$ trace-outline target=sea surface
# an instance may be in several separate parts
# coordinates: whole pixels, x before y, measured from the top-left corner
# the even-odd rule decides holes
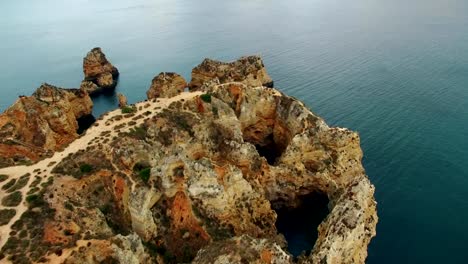
[[[303,101],[331,125],[347,127],[360,133],[366,171],[376,187],[379,220],[377,235],[370,244],[367,263],[468,263],[468,0],[291,0],[287,1],[257,0],[220,1],[216,0],[183,1],[179,0],[1,0],[0,5],[0,111],[6,109],[20,95],[29,95],[43,82],[69,88],[78,87],[83,77],[82,60],[87,51],[99,45],[122,74],[116,91],[126,94],[131,102],[143,100],[152,78],[161,71],[175,71],[190,79],[190,70],[206,57],[222,60],[233,60],[243,55],[261,54],[277,88]],[[95,98],[94,114],[98,115],[116,107],[117,101],[112,95]]]

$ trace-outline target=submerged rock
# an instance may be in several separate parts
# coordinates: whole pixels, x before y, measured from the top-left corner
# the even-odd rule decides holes
[[[119,73],[118,69],[110,63],[107,59],[105,55],[100,48],[96,47],[91,50],[86,56],[83,60],[83,70],[85,78],[80,88],[92,94],[108,89],[113,89],[117,84]]]
[[[151,99],[163,97],[161,98],[167,98],[175,96],[181,93],[187,87],[187,83],[183,77],[176,73],[170,72],[162,72],[153,78],[151,86],[147,92],[147,99]]]
[[[312,193],[320,193],[329,198],[329,214],[318,227],[318,236],[313,249],[297,259],[298,263],[364,263],[367,255],[367,247],[375,232],[377,218],[373,184],[369,182],[361,163],[362,153],[358,134],[343,128],[331,128],[319,117],[308,110],[301,102],[274,89],[260,86],[254,88],[247,77],[238,82],[220,83],[217,78],[201,82],[197,92],[179,94],[173,97],[147,101],[136,104],[132,113],[123,114],[120,109],[107,114],[86,132],[86,136],[77,140],[81,147],[74,145],[66,149],[58,163],[45,172],[55,179],[39,191],[40,202],[31,203],[25,217],[35,216],[35,212],[44,212],[30,229],[26,217],[21,224],[11,225],[12,234],[0,253],[6,257],[25,257],[34,262],[42,258],[49,261],[60,254],[65,263],[86,262],[89,258],[99,262],[132,263],[275,263],[291,263],[296,259],[288,253],[287,245],[276,227],[277,214],[275,209],[300,206],[302,197]],[[25,232],[35,241],[26,247],[15,242],[16,235]],[[25,169],[33,172],[51,161],[45,160]],[[54,102],[54,96],[42,96],[48,102]],[[6,167],[0,174],[15,174]]]
[[[17,164],[34,162],[54,151],[62,148],[78,137],[78,124],[77,119],[91,114],[93,105],[92,101],[87,93],[76,89],[66,89],[60,88],[47,84],[43,84],[30,97],[22,96],[10,107],[5,112],[0,115],[0,167],[10,166]]]
[[[199,65],[192,70],[192,79],[189,85],[190,90],[193,91],[199,90],[203,84],[213,79],[217,78],[220,83],[237,82],[241,82],[249,86],[255,87],[258,86],[273,87],[273,82],[266,70],[262,60],[259,56],[248,56],[246,57],[242,57],[236,61],[227,63],[210,59],[206,59]]]

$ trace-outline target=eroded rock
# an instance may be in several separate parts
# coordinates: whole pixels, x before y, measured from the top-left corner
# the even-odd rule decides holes
[[[263,263],[282,264],[292,263],[292,257],[277,244],[268,239],[256,239],[246,235],[242,235],[242,236],[222,241],[213,243],[209,246],[200,250],[192,263],[197,264],[233,264],[254,263],[259,264]]]
[[[108,89],[113,89],[117,84],[119,73],[118,69],[109,62],[104,54],[101,49],[97,47],[88,52],[86,56],[83,60],[83,70],[85,78],[80,88],[92,94]]]
[[[189,85],[190,90],[193,91],[199,90],[203,84],[213,79],[217,78],[220,83],[237,82],[241,82],[249,86],[255,87],[260,86],[273,87],[273,82],[266,70],[262,60],[259,56],[248,56],[246,57],[242,57],[236,61],[227,63],[210,59],[206,59],[199,65],[192,70],[192,79]]]
[[[121,108],[127,106],[128,101],[127,100],[126,96],[120,93],[117,94],[117,95],[119,103],[119,107]]]
[[[90,259],[100,262],[134,263],[290,263],[295,260],[288,252],[287,245],[276,227],[277,215],[275,209],[298,206],[305,195],[318,192],[328,197],[329,214],[318,227],[318,237],[312,250],[296,260],[301,263],[364,263],[367,255],[367,247],[375,232],[377,217],[373,186],[369,181],[361,164],[362,153],[358,134],[346,129],[329,127],[322,119],[311,112],[299,101],[271,88],[254,86],[250,83],[228,81],[222,85],[217,77],[201,83],[197,93],[183,94],[161,102],[147,101],[135,105],[135,113],[123,115],[120,109],[99,121],[87,133],[99,130],[100,139],[94,144],[88,143],[88,148],[67,154],[52,170],[54,181],[39,191],[44,202],[32,204],[24,215],[38,217],[37,225],[15,224],[9,241],[0,253],[8,257],[28,258],[35,261],[43,258],[47,261],[51,255],[64,254],[65,263],[85,263]],[[35,238],[34,246],[22,247],[16,242],[21,232]],[[51,104],[62,94],[50,92],[40,92],[36,95]],[[119,124],[113,127],[111,120],[119,120]]]
[[[0,115],[0,167],[10,166],[16,164],[24,162],[34,162],[45,156],[49,153],[62,148],[78,137],[77,131],[78,125],[77,119],[84,116],[91,114],[93,104],[87,93],[76,89],[66,89],[60,88],[47,84],[43,84],[30,97],[22,96],[10,107],[5,112]]]
[[[183,77],[176,73],[170,72],[162,72],[153,78],[151,86],[147,92],[147,98],[152,99],[161,97],[166,98],[172,97],[177,95],[184,91],[187,86],[187,83]]]

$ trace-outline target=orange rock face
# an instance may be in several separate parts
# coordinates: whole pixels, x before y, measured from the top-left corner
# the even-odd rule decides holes
[[[147,92],[148,99],[158,98],[160,97],[167,98],[175,96],[181,93],[187,87],[187,83],[183,77],[176,73],[168,72],[162,72],[153,78],[151,86]]]
[[[189,85],[190,90],[200,90],[203,84],[217,78],[221,84],[232,82],[240,82],[249,86],[255,87],[260,86],[273,87],[273,82],[266,70],[262,60],[259,56],[248,56],[246,57],[242,57],[236,61],[227,63],[210,59],[206,59],[199,65],[192,70],[192,79]]]
[[[89,93],[95,93],[100,91],[103,89],[113,89],[117,84],[117,79],[119,75],[118,69],[110,63],[107,59],[105,55],[100,48],[93,48],[86,56],[83,60],[83,70],[85,78],[84,82],[82,84],[82,89],[87,91]],[[91,83],[95,84],[94,87]]]
[[[43,84],[32,96],[26,97],[20,97],[13,105],[0,115],[0,153],[2,154],[0,158],[0,167],[8,166],[23,162],[34,162],[51,152],[60,149],[78,137],[77,131],[78,127],[77,119],[84,116],[91,114],[93,104],[88,94],[76,89],[63,89],[47,84]]]

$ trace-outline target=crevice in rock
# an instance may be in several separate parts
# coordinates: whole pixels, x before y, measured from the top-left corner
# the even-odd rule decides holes
[[[81,117],[77,119],[78,125],[77,133],[80,134],[81,134],[87,130],[87,129],[93,125],[96,120],[94,116],[91,113],[90,115],[86,115]]]
[[[318,237],[318,233],[317,228],[330,212],[328,207],[329,201],[327,194],[320,192],[313,192],[306,195],[301,196],[300,195],[296,201],[291,201],[277,200],[272,202],[272,206],[275,210],[277,214],[276,226],[278,231],[284,235],[288,243],[288,250],[293,256],[297,257],[305,250],[306,255],[310,254]],[[294,203],[294,207],[290,205]]]
[[[281,156],[285,149],[285,147],[281,145],[276,143],[274,139],[273,134],[271,134],[265,138],[262,143],[255,144],[256,149],[260,156],[265,157],[269,165],[275,165],[277,159]]]

